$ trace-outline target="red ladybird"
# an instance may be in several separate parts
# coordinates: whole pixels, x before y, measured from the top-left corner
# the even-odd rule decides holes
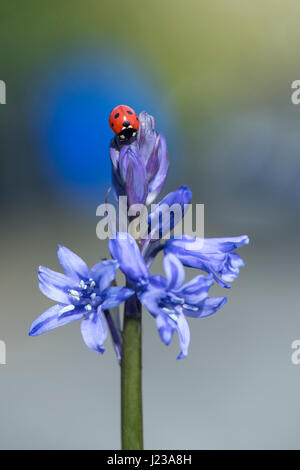
[[[113,109],[110,115],[109,119],[109,123],[110,127],[114,133],[118,135],[120,141],[125,141],[136,135],[136,133],[139,128],[139,119],[137,115],[133,109],[126,105],[119,105]]]

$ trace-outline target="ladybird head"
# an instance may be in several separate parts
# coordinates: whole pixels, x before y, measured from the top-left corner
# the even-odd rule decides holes
[[[125,142],[129,140],[136,135],[136,133],[139,128],[139,119],[137,115],[133,109],[126,105],[120,105],[115,107],[110,114],[109,121],[110,127],[115,134],[118,135],[120,142]]]

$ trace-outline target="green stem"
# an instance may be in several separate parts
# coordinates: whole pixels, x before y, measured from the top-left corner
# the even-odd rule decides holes
[[[142,356],[141,307],[140,303],[135,296],[127,301],[125,305],[123,335],[123,339],[121,369],[121,384],[122,446],[123,450],[143,450],[143,425],[142,402]]]

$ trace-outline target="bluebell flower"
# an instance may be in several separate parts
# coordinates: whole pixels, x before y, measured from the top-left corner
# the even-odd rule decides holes
[[[141,251],[143,256],[145,259],[148,266],[150,265],[157,252],[164,248],[160,244],[161,239],[169,235],[176,225],[182,221],[186,211],[186,205],[190,204],[192,197],[192,193],[189,187],[184,185],[178,189],[167,194],[156,206],[148,216],[148,231],[143,238]]]
[[[65,247],[59,245],[58,258],[65,274],[55,272],[45,267],[41,266],[38,273],[39,287],[43,294],[58,303],[47,310],[34,321],[30,329],[30,336],[37,336],[58,327],[77,320],[81,320],[81,332],[86,345],[98,353],[103,353],[105,349],[103,345],[107,337],[107,327],[105,317],[105,312],[116,307],[131,296],[135,292],[128,288],[111,286],[111,282],[115,279],[118,263],[113,260],[99,262],[90,269],[80,257]],[[112,333],[113,339],[121,337]],[[114,345],[117,349],[121,345]]]
[[[223,287],[230,288],[229,282],[233,282],[239,274],[239,270],[244,264],[243,260],[235,251],[237,248],[249,243],[249,239],[246,235],[235,237],[201,239],[183,235],[181,239],[172,239],[167,240],[164,246],[164,250],[166,254],[170,253],[174,253],[183,264],[188,267],[197,268],[212,274],[218,283]]]
[[[149,214],[148,221],[148,233],[153,240],[162,238],[172,231],[176,225],[183,219],[185,212],[185,206],[191,203],[192,193],[189,187],[184,185],[178,189],[168,194],[158,203],[153,211]],[[176,205],[178,205],[179,212],[171,210]]]
[[[113,138],[110,145],[110,154],[113,174],[112,181],[114,192],[116,197],[127,194],[129,205],[135,203],[142,203],[151,204],[156,198],[161,191],[167,176],[169,165],[169,161],[165,138],[155,130],[155,123],[154,118],[145,112],[139,114],[140,125],[136,139],[132,142],[128,144],[123,144],[120,148],[118,140]]]
[[[190,338],[190,332],[186,317],[203,318],[211,315],[221,308],[227,300],[225,297],[208,297],[209,288],[213,285],[213,278],[211,274],[207,276],[200,275],[184,285],[185,273],[183,265],[174,254],[167,254],[164,259],[165,278],[159,275],[151,276],[144,259],[135,240],[127,233],[118,233],[116,238],[109,241],[109,247],[112,257],[118,261],[120,269],[122,270],[131,286],[136,289],[137,297],[155,319],[160,336],[163,342],[168,346],[175,330],[178,334],[181,351],[178,358],[187,357]]]

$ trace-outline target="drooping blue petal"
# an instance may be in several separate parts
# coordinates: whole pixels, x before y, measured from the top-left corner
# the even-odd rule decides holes
[[[177,359],[185,358],[188,354],[188,349],[190,341],[190,332],[188,324],[183,314],[182,313],[178,313],[171,316],[160,314],[155,317],[156,323],[157,328],[161,339],[166,345],[169,345],[172,339],[174,331],[177,331],[180,345],[181,351]]]
[[[117,261],[113,260],[105,260],[107,261],[102,261],[93,266],[90,271],[89,275],[97,284],[100,291],[101,292],[108,288],[113,280],[115,279],[118,266]]]
[[[88,277],[89,271],[88,267],[84,261],[76,254],[67,248],[63,246],[59,245],[59,248],[57,254],[59,261],[67,276],[79,280],[84,279]]]
[[[150,277],[150,273],[141,254],[138,246],[136,242],[130,234],[121,232],[116,234],[116,238],[111,238],[109,241],[109,248],[112,258],[118,261],[120,268],[130,282],[134,284],[141,285],[146,283]]]
[[[102,304],[102,310],[110,309],[118,306],[118,305],[126,300],[134,294],[134,290],[124,287],[110,287],[105,293],[105,299],[103,303]]]
[[[68,315],[61,316],[60,314],[65,305],[58,305],[53,306],[48,309],[35,320],[31,325],[29,335],[32,336],[38,336],[46,332],[74,321],[79,320],[83,318],[83,314],[75,311],[70,310]]]
[[[164,249],[166,253],[174,253],[180,260],[186,266],[200,269],[209,273],[212,273],[218,283],[223,287],[231,287],[227,283],[235,280],[239,273],[239,268],[244,264],[240,257],[233,251],[240,246],[249,243],[249,238],[246,236],[223,238],[206,239],[202,240],[188,236],[183,236],[182,239],[171,239],[166,241]]]
[[[75,279],[68,277],[66,275],[53,271],[50,269],[43,266],[40,266],[38,271],[39,287],[42,293],[48,297],[53,300],[61,303],[68,304],[69,302],[68,290],[76,287],[77,283]]]
[[[87,319],[82,320],[81,325],[81,331],[83,339],[87,346],[98,353],[102,355],[105,350],[104,343],[107,338],[107,328],[105,319],[99,306],[97,313],[93,314]]]
[[[167,345],[169,345],[172,339],[173,335],[173,333],[176,329],[173,321],[170,321],[167,315],[158,314],[155,318],[156,324],[161,340]]]
[[[176,256],[171,253],[165,256],[163,262],[166,275],[167,283],[167,290],[177,290],[181,288],[185,280],[185,272],[184,268],[182,264]]]
[[[173,230],[176,225],[181,221],[184,216],[185,210],[185,206],[190,203],[192,196],[191,191],[188,186],[183,185],[177,190],[170,193],[162,199],[156,207],[150,214],[148,218],[148,232],[151,238],[155,240],[163,237]]]
[[[183,314],[179,314],[176,320],[176,329],[178,334],[181,351],[177,358],[178,359],[184,358],[188,356],[188,351],[190,340],[190,333],[189,326],[185,317]]]

